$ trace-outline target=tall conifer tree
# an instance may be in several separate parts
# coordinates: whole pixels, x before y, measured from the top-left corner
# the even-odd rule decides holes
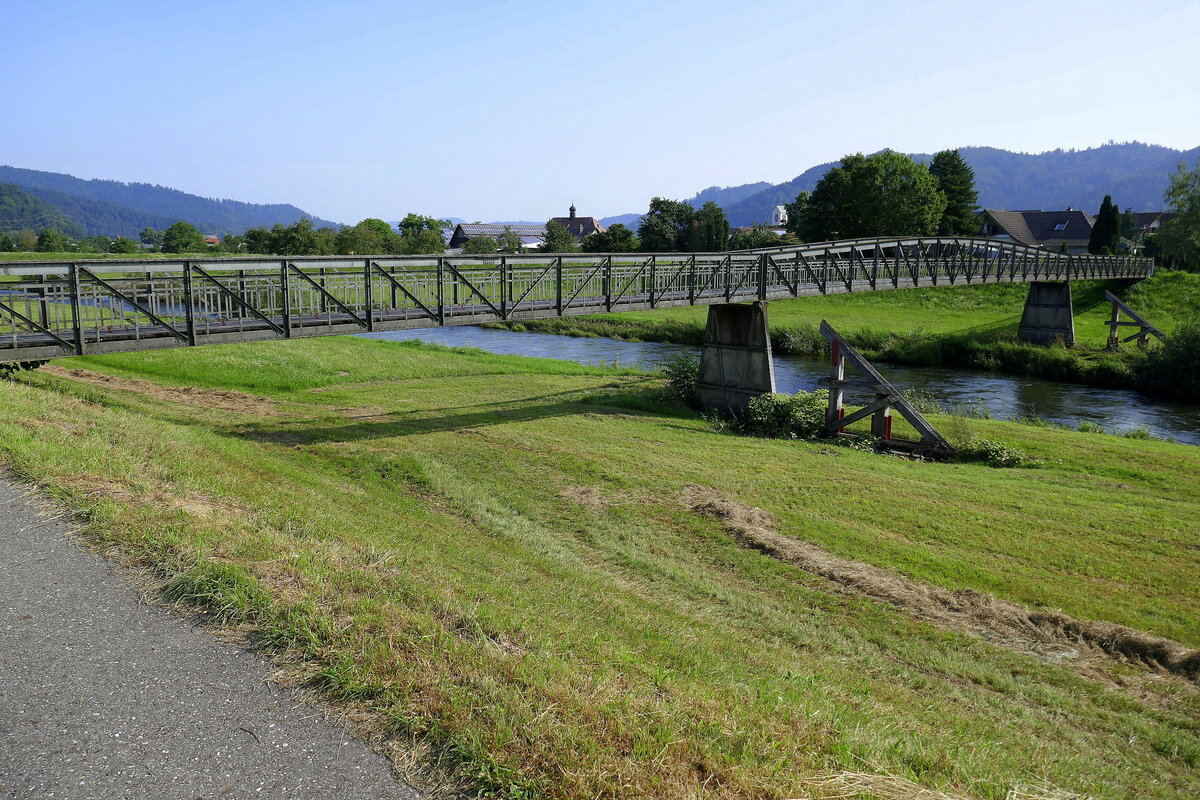
[[[1120,214],[1110,195],[1105,195],[1091,232],[1087,251],[1092,254],[1102,254],[1106,249],[1110,253],[1118,252],[1120,245]]]
[[[975,187],[973,170],[962,158],[957,150],[945,150],[936,154],[929,165],[929,171],[937,180],[940,189],[946,197],[947,204],[938,226],[938,234],[943,235],[973,235],[979,231],[980,223],[977,213],[978,197]]]

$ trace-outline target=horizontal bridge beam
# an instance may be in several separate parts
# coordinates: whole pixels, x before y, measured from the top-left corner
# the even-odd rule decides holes
[[[1153,273],[1152,260],[1138,257],[1065,255],[1014,243],[980,238],[884,237],[725,253],[547,254],[492,256],[424,256],[248,257],[207,259],[0,263],[0,304],[0,362],[56,357],[64,352],[106,352],[286,337],[509,320],[844,293],[983,283],[1025,283],[1102,278],[1141,278]]]

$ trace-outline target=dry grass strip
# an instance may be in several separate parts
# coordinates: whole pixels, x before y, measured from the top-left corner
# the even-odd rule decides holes
[[[236,391],[208,389],[196,387],[170,387],[139,379],[120,378],[80,369],[69,369],[48,365],[39,370],[46,374],[78,381],[100,387],[132,392],[163,401],[230,412],[254,414],[261,416],[269,416],[278,413],[277,403],[270,399]]]
[[[911,616],[947,629],[972,634],[1011,648],[1057,658],[1100,653],[1124,662],[1143,665],[1151,669],[1200,681],[1200,652],[1168,639],[1158,637],[1118,624],[1076,619],[1060,611],[1032,609],[970,589],[952,591],[919,582],[871,565],[838,557],[814,545],[775,533],[775,518],[765,510],[736,503],[715,490],[693,485],[683,488],[682,501],[695,512],[718,520],[726,531],[746,545],[829,580],[845,591],[887,603]]]
[[[817,777],[813,782],[813,789],[819,793],[812,796],[814,800],[818,797],[822,800],[837,800],[868,796],[877,800],[971,800],[968,796],[950,794],[927,788],[901,777],[878,773],[852,772],[839,772]],[[1090,800],[1086,796],[1046,786],[1013,788],[1006,794],[1006,800]],[[791,800],[810,800],[806,796]]]

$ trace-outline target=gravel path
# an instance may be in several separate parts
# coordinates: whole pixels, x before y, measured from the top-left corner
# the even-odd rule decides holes
[[[48,519],[22,491],[0,481],[0,798],[126,799],[273,798],[336,800],[413,799],[419,795],[394,777],[388,762],[289,693],[263,683],[271,667],[264,658],[215,638],[177,614],[142,604],[123,577],[102,557],[82,551],[65,537],[69,524]]]

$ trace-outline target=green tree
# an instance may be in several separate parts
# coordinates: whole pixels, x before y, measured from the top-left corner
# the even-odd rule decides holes
[[[688,249],[688,241],[695,212],[692,206],[684,201],[676,201],[656,197],[651,200],[647,214],[643,216],[638,229],[638,237],[641,249],[647,252],[681,252]]]
[[[939,188],[946,197],[946,205],[937,229],[937,234],[951,236],[967,236],[977,234],[980,228],[978,212],[978,195],[975,187],[973,170],[962,158],[958,150],[946,150],[935,154],[928,168],[929,172],[936,180]]]
[[[936,233],[946,206],[946,198],[928,169],[905,155],[888,150],[869,157],[857,154],[844,157],[840,165],[829,170],[821,179],[805,202],[792,205],[801,213],[793,228],[802,240],[811,241],[896,235],[932,235]]]
[[[47,227],[37,236],[36,249],[39,252],[63,252],[68,250],[70,246],[68,241],[64,235]]]
[[[376,218],[367,218],[351,227],[344,226],[336,234],[335,252],[342,254],[389,254],[399,252],[400,248],[399,235],[387,222]]]
[[[617,222],[602,233],[593,233],[583,239],[582,248],[585,252],[618,253],[633,252],[638,251],[639,243],[632,230],[623,224]]]
[[[107,236],[88,236],[79,240],[76,249],[81,252],[100,253],[110,253],[112,241]]]
[[[253,254],[270,254],[275,253],[272,232],[262,226],[249,229],[245,232],[243,239],[245,252]]]
[[[713,201],[707,201],[694,215],[689,224],[688,239],[688,250],[692,252],[720,252],[726,249],[729,236],[729,224],[723,209]]]
[[[228,253],[237,253],[242,251],[244,247],[244,237],[231,234],[224,236],[219,246],[220,251]]]
[[[141,242],[155,247],[161,247],[163,243],[164,232],[151,227],[147,227],[141,231],[139,237]]]
[[[1141,225],[1136,213],[1131,208],[1127,208],[1121,215],[1119,229],[1121,238],[1140,244],[1143,238],[1141,230]]]
[[[1110,195],[1105,195],[1091,232],[1087,251],[1092,254],[1115,253],[1120,249],[1120,217],[1117,208],[1113,203]]]
[[[116,237],[113,241],[110,247],[110,252],[117,254],[133,254],[139,252],[140,248],[137,242],[131,239],[123,237]]]
[[[15,238],[6,233],[0,234],[0,251],[5,252],[11,252],[15,250],[17,246]]]
[[[467,241],[463,248],[463,252],[467,254],[479,255],[488,254],[495,254],[498,248],[496,240],[489,236],[478,236],[472,238]]]
[[[397,243],[396,252],[403,254],[439,254],[445,252],[445,243],[442,233],[442,228],[449,225],[447,221],[419,215],[414,213],[409,213],[399,223],[400,237]]]
[[[801,228],[804,223],[811,197],[810,193],[806,191],[801,191],[792,203],[785,204],[787,219],[785,231],[803,241]],[[739,249],[731,245],[731,249]]]
[[[730,250],[743,250],[779,247],[786,243],[781,236],[763,225],[759,225],[749,229],[737,229],[730,238],[728,246]]]
[[[273,252],[283,255],[315,255],[319,254],[318,238],[314,224],[311,219],[302,218],[288,227],[278,223],[272,228]]]
[[[18,231],[16,235],[17,250],[21,252],[32,252],[37,250],[38,234],[31,229],[25,228]]]
[[[515,233],[506,225],[503,233],[496,239],[496,242],[499,252],[509,254],[521,253],[524,249],[524,245],[520,236]]]
[[[577,252],[575,238],[565,226],[560,223],[551,220],[547,222],[545,240],[540,249],[545,252],[556,253],[566,253]]]
[[[1169,207],[1175,212],[1175,216],[1163,222],[1154,238],[1158,249],[1167,263],[1176,267],[1200,272],[1200,159],[1193,170],[1188,171],[1184,163],[1180,163],[1177,170],[1171,177],[1169,186],[1165,193],[1164,198]]]
[[[166,229],[160,246],[163,252],[172,253],[195,253],[207,250],[203,236],[197,228],[189,223],[182,221],[177,221]]]

